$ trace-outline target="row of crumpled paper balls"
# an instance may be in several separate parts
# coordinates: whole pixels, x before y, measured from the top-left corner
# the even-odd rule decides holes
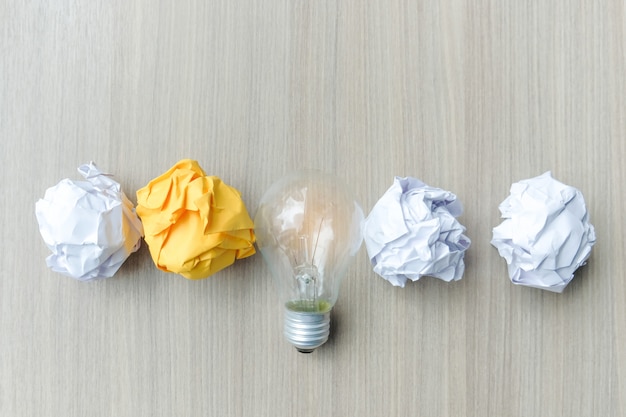
[[[53,187],[36,203],[36,213],[42,237],[52,253],[45,261],[52,270],[83,281],[113,276],[130,254],[137,251],[143,236],[156,266],[163,271],[178,273],[189,279],[205,278],[254,253],[254,225],[237,190],[223,183],[217,176],[207,176],[195,160],[182,160],[138,191],[136,209],[123,193],[119,184],[91,163],[78,167],[86,181],[63,180]],[[394,285],[404,287],[407,280],[417,280],[423,276],[436,277],[448,282],[461,279],[464,271],[464,254],[471,244],[463,226],[455,219],[462,214],[462,206],[453,193],[427,185],[417,179],[396,177],[393,184],[374,206],[363,227],[366,247],[375,272]],[[586,261],[595,242],[594,228],[589,222],[584,200],[580,192],[555,180],[548,173],[512,185],[510,195],[500,206],[504,222],[494,229],[492,243],[507,261],[510,278],[514,283],[561,292],[573,277],[574,271]]]

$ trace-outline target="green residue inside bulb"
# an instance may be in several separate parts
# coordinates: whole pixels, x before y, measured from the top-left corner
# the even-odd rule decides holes
[[[294,300],[286,303],[287,309],[297,312],[325,313],[331,310],[331,305],[328,301],[322,300],[315,301],[309,300]]]

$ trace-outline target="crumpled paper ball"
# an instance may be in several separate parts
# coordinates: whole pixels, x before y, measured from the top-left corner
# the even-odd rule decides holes
[[[112,277],[131,253],[137,251],[140,246],[143,230],[142,225],[135,212],[132,204],[121,190],[120,184],[99,170],[94,163],[80,165],[78,171],[87,181],[62,180],[57,185],[46,190],[44,198],[36,202],[36,215],[43,240],[52,253],[46,259],[47,266],[52,270],[81,281]]]
[[[255,253],[253,223],[237,190],[223,183],[218,177],[206,175],[197,162],[192,160],[181,160],[162,175],[150,181],[147,186],[137,191],[137,212],[143,222],[145,233],[145,240],[148,245],[153,261],[158,268],[164,271],[177,273],[189,279],[198,279],[205,278],[233,264],[235,260],[250,256]]]
[[[538,288],[560,293],[573,278],[574,271],[585,263],[596,240],[594,227],[589,223],[588,214],[582,193],[575,188],[553,179],[550,171],[539,176],[512,184],[509,196],[499,206],[504,221],[493,229],[493,237],[491,244],[497,248],[500,255],[507,261],[510,280],[515,284]]]
[[[395,286],[403,287],[408,279],[415,281],[424,276],[436,277],[448,282],[461,279],[465,268],[464,261],[464,254],[472,241],[462,233],[466,230],[456,219],[462,212],[462,206],[453,193],[437,188],[428,186],[419,180],[411,177],[395,177],[393,184],[376,204],[365,221],[364,230],[365,243],[374,271]]]

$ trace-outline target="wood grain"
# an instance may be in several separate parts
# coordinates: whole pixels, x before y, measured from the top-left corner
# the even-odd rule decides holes
[[[413,416],[626,416],[626,297],[623,198],[626,191],[626,4],[622,1],[420,1],[398,0],[342,1],[126,1],[88,2],[59,0],[0,3],[0,130],[3,198],[0,202],[2,270],[0,284],[0,416]],[[91,159],[116,176],[133,202],[137,190],[181,158],[196,158],[205,170],[239,189],[252,214],[268,184],[290,170],[306,166],[334,172],[351,184],[368,212],[396,175],[410,175],[456,193],[466,208],[461,220],[473,242],[467,255],[465,279],[452,285],[426,278],[403,289],[395,288],[373,274],[363,247],[343,286],[340,299],[333,312],[332,339],[312,355],[300,355],[283,340],[280,307],[261,256],[249,258],[205,281],[193,282],[157,271],[145,247],[130,258],[114,279],[84,285],[49,271],[34,215],[34,202],[62,177],[78,178],[74,167]],[[512,182],[547,172],[583,191],[598,238],[591,259],[562,295],[511,285],[504,262],[490,245],[491,229],[500,222],[498,208]]]

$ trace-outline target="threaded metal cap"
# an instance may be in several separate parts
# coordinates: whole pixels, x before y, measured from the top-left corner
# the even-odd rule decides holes
[[[299,352],[304,353],[310,353],[318,347],[325,343],[328,339],[330,331],[330,311],[322,313],[298,312],[289,309],[285,309],[284,324],[284,334],[288,341],[294,345]]]

